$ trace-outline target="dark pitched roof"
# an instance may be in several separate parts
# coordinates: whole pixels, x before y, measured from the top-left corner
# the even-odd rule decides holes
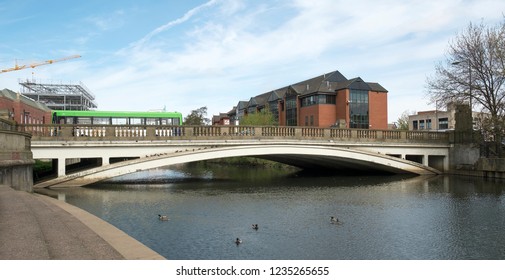
[[[281,99],[285,96],[286,92],[286,91],[288,87],[285,87],[275,90],[272,91],[267,101],[268,102],[276,101],[277,100]]]
[[[236,111],[237,107],[235,105],[232,110],[228,111],[227,114],[228,116],[232,116],[236,115]]]
[[[350,89],[363,90],[367,90],[367,91],[371,90],[371,87],[359,77],[355,78],[354,78],[347,81],[346,82],[338,83],[338,87],[336,89],[343,89],[347,88]]]
[[[324,92],[333,93],[335,90],[338,84],[348,80],[338,71],[334,71],[303,81],[295,84],[291,87],[298,93],[296,94],[305,95],[317,92]]]
[[[239,110],[244,110],[242,109],[247,108],[248,101],[239,101],[238,105],[236,106],[238,109]]]
[[[371,88],[372,91],[381,92],[388,92],[387,90],[378,83],[368,83]]]
[[[268,92],[251,98],[249,102],[247,107],[257,106],[258,107],[265,106],[265,105],[268,101],[268,99],[271,94],[271,92]]]

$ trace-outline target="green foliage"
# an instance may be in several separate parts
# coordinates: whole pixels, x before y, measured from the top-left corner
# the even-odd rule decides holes
[[[33,167],[33,171],[36,172],[48,172],[52,170],[52,163],[51,161],[47,161],[35,160],[35,163]]]
[[[198,109],[194,110],[184,118],[184,125],[197,125],[195,126],[207,125],[210,123],[210,119],[206,118],[207,114],[207,107],[205,106]]]
[[[402,114],[398,119],[396,123],[397,129],[402,130],[408,130],[409,128],[409,115],[412,115],[416,113],[411,113],[407,110],[402,113]]]
[[[241,121],[240,120],[240,125],[249,125],[253,126],[258,125],[264,125],[266,126],[277,125],[277,123],[271,111],[267,108],[262,111],[251,114],[245,115]]]

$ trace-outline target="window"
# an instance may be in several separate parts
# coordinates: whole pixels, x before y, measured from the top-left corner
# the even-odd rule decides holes
[[[91,118],[89,117],[78,117],[77,120],[77,124],[91,124]]]
[[[314,105],[319,104],[336,104],[336,96],[334,95],[326,95],[320,94],[322,95],[315,95],[304,97],[301,100],[301,105],[302,107]]]
[[[310,117],[310,126],[314,126],[314,117],[312,114]]]
[[[431,130],[432,128],[432,123],[431,119],[427,119],[426,122],[426,129]]]
[[[439,125],[439,129],[448,129],[448,118],[439,118],[438,121]]]
[[[161,125],[174,125],[173,123],[173,119],[171,118],[162,118],[161,121]]]
[[[125,118],[113,118],[111,119],[112,121],[112,125],[126,125],[127,123],[127,119]]]
[[[143,119],[141,118],[130,118],[130,125],[142,125],[143,121]]]
[[[159,125],[159,119],[157,118],[146,118],[146,125]]]
[[[102,125],[109,125],[110,123],[110,119],[108,118],[100,118],[96,117],[94,118],[93,119],[93,124]]]
[[[334,95],[319,95],[319,104],[336,104],[336,96]]]
[[[418,130],[418,122],[419,121],[415,120],[413,122],[413,130]]]
[[[355,90],[351,89],[350,94],[349,110],[350,112],[350,128],[360,128],[369,129],[369,112],[368,108],[369,103],[368,98],[368,91],[364,90]]]
[[[305,97],[301,99],[301,105],[302,107],[309,106],[317,104],[316,99],[317,96],[314,95],[312,96]]]
[[[424,120],[419,120],[419,128],[420,130],[424,130],[425,128],[425,124],[424,126],[425,122]]]
[[[287,126],[297,126],[297,97],[295,96],[288,99],[286,99],[286,122]]]
[[[171,119],[172,121],[172,125],[180,125],[179,118],[173,118]]]
[[[269,102],[269,109],[272,114],[275,121],[278,122],[279,118],[279,112],[277,100]]]

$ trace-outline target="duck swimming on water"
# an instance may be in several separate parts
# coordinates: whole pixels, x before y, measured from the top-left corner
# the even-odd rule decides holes
[[[331,215],[330,222],[333,224],[339,223],[339,220],[332,216]]]
[[[158,214],[159,220],[164,221],[168,221],[169,220],[168,216],[164,215]]]
[[[255,230],[258,230],[259,229],[258,224],[252,224],[252,228]]]
[[[235,243],[237,246],[243,242],[237,237],[235,241]]]

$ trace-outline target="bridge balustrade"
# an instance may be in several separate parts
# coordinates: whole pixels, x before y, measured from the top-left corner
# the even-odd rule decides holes
[[[298,139],[312,139],[346,141],[361,141],[370,142],[374,141],[403,142],[440,142],[445,143],[449,142],[449,133],[443,132],[415,131],[387,130],[351,129],[300,127],[262,126],[165,126],[113,125],[109,126],[99,125],[87,125],[83,126],[71,125],[49,125],[24,124],[15,126],[18,131],[32,133],[32,140],[81,140],[152,140],[175,139],[227,139],[258,138],[273,139],[277,138]]]
[[[263,127],[262,130],[262,136],[271,137],[294,137],[295,135],[295,129],[294,127],[276,126],[274,127]]]
[[[394,140],[401,139],[402,135],[401,134],[402,131],[394,130],[390,130],[388,131],[382,131],[383,138],[385,139],[389,139]]]
[[[325,129],[323,128],[301,128],[301,132],[302,137],[318,138],[322,138],[325,137],[325,132],[324,134]]]
[[[351,130],[345,129],[330,129],[330,138],[335,138],[348,139],[352,137],[352,135]]]

